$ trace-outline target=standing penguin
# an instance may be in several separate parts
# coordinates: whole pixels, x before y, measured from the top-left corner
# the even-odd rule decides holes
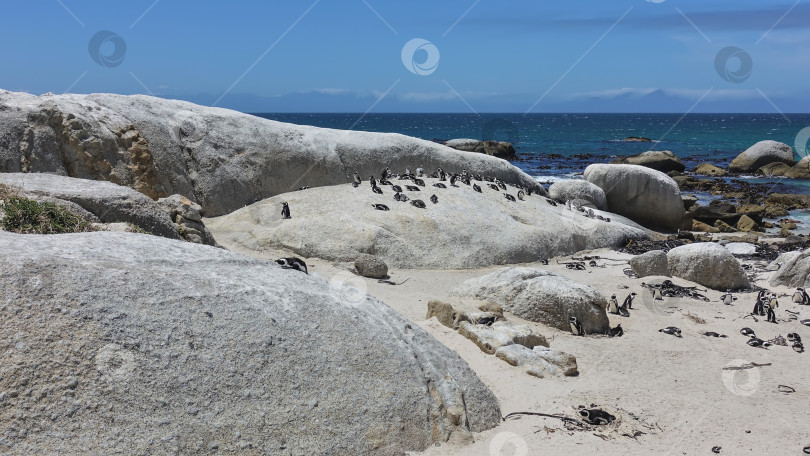
[[[522,201],[524,200],[525,194],[523,190],[519,190],[517,194],[517,198]]]
[[[660,288],[652,288],[653,299],[656,300],[663,300],[663,298],[662,293]]]
[[[625,299],[622,305],[628,309],[632,309],[632,303],[637,294],[635,292],[631,292]]]
[[[570,330],[574,336],[584,336],[584,332],[581,324],[575,316],[571,316],[569,319]]]
[[[430,197],[430,200],[433,204],[437,204],[438,202],[438,198],[435,194]]]
[[[764,315],[763,310],[764,301],[764,297],[761,299],[757,299],[755,306],[752,313],[754,315]]]
[[[473,184],[473,187],[474,191],[479,192],[477,193],[482,193],[481,187],[476,184]]]
[[[422,168],[421,166],[416,169],[416,177],[422,178],[425,175],[423,167]]]
[[[455,183],[457,179],[458,176],[455,174],[453,174],[450,179],[450,185],[455,187],[456,186]]]
[[[439,168],[437,169],[438,173],[440,182],[441,181],[446,181],[446,175],[445,171],[442,168]]]
[[[369,180],[371,187],[373,187],[377,186],[377,182],[374,177],[375,176],[370,176]]]
[[[767,321],[771,323],[777,323],[774,308],[773,306],[769,304],[765,304],[765,308],[767,313]]]
[[[720,297],[721,301],[723,304],[728,305],[732,305],[732,302],[737,299],[737,298],[732,295],[731,290],[727,290],[725,294]]]
[[[615,294],[613,294],[610,299],[610,300],[608,304],[607,311],[614,314],[618,314],[618,302]]]
[[[291,219],[291,215],[288,203],[286,202],[282,202],[282,207],[281,214],[283,219]]]
[[[796,292],[793,294],[792,299],[794,303],[803,304],[805,304],[805,296],[806,294],[803,288],[799,287],[801,288],[797,288]]]
[[[769,305],[773,308],[778,308],[779,306],[776,293],[772,293],[768,301]]]
[[[356,172],[354,172],[353,177],[353,187],[358,187],[361,183],[361,179],[358,173]]]

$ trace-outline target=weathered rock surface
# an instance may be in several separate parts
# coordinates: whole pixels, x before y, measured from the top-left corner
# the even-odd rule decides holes
[[[526,325],[517,325],[510,322],[502,321],[495,322],[490,326],[463,321],[459,323],[458,330],[460,334],[473,342],[483,351],[488,354],[493,354],[501,347],[509,345],[516,344],[530,348],[530,349],[538,345],[548,347],[548,343],[545,337],[536,333]]]
[[[771,140],[765,140],[755,144],[735,158],[729,165],[729,172],[736,173],[753,172],[766,165],[778,162],[792,167],[795,163],[793,148],[786,144]]]
[[[727,249],[732,255],[752,255],[756,253],[757,249],[756,245],[750,243],[744,242],[731,242],[723,244],[723,247]]]
[[[368,278],[381,279],[387,276],[388,272],[388,267],[384,261],[372,255],[362,254],[356,258],[354,264],[355,268],[360,275]]]
[[[757,170],[757,174],[762,174],[766,176],[784,176],[792,167],[784,163],[777,162],[775,163],[770,163],[766,165],[761,167]]]
[[[220,249],[144,235],[101,233],[41,236],[0,233],[0,389],[4,401],[0,411],[1,452],[13,454],[113,454],[124,450],[130,454],[198,454],[207,452],[265,454],[393,454],[422,450],[454,433],[478,432],[499,425],[501,414],[496,399],[461,358],[381,302],[368,296],[349,305],[340,300],[325,280]]]
[[[749,281],[741,265],[726,248],[718,244],[709,242],[704,242],[680,246],[672,249],[667,253],[670,275],[689,280],[710,288],[723,291],[729,289],[733,290],[750,287]]]
[[[795,165],[789,169],[784,171],[784,176],[791,178],[810,179],[810,156],[805,156]]]
[[[649,276],[669,276],[669,271],[667,255],[664,251],[658,250],[653,250],[636,256],[630,259],[629,263],[632,269],[637,275],[639,278]]]
[[[452,295],[464,298],[489,299],[501,305],[503,309],[527,320],[537,322],[563,330],[569,330],[569,316],[576,316],[582,324],[584,331],[590,334],[603,333],[610,328],[606,312],[607,303],[604,297],[591,287],[583,285],[542,269],[519,267],[511,267],[502,269],[484,276],[468,280],[463,283],[453,291]]]
[[[454,139],[445,142],[445,145],[454,149],[469,152],[474,152],[481,153],[503,159],[508,160],[514,160],[516,157],[516,152],[512,144],[507,142],[500,142],[488,140],[482,141],[471,139]]]
[[[575,376],[579,374],[576,359],[573,355],[541,346],[530,348],[520,345],[507,345],[499,348],[495,353],[495,356],[514,366],[518,366],[523,367],[528,374],[541,378],[561,376]]]
[[[727,171],[723,169],[709,163],[702,163],[695,168],[695,173],[701,175],[718,177],[722,177],[728,175]]]
[[[218,216],[263,199],[302,187],[343,184],[356,170],[366,180],[371,174],[378,177],[386,165],[396,174],[420,166],[432,173],[439,166],[449,172],[460,172],[465,168],[471,173],[485,174],[546,193],[535,180],[507,162],[484,154],[464,153],[439,144],[402,135],[336,130],[281,123],[225,109],[205,107],[186,102],[139,95],[127,96],[108,94],[76,95],[35,95],[0,91],[0,172],[46,172],[87,179],[109,181],[132,188],[154,199],[180,193],[201,206],[209,216]]]
[[[197,243],[209,245],[216,245],[214,238],[202,221],[202,216],[203,212],[201,206],[192,202],[187,198],[181,195],[172,195],[166,198],[162,198],[158,200],[158,204],[169,214],[182,238],[187,241]]]
[[[374,255],[390,267],[448,269],[531,262],[588,249],[624,245],[628,238],[649,238],[649,232],[626,218],[602,212],[611,222],[588,218],[583,213],[567,210],[563,205],[551,206],[544,197],[535,194],[513,202],[506,200],[504,192],[516,197],[517,189],[508,187],[506,192],[492,190],[481,182],[482,194],[462,183],[442,189],[432,186],[438,179],[424,178],[426,186],[417,191],[404,191],[411,200],[421,199],[427,207],[422,208],[396,201],[390,186],[381,186],[382,194],[373,193],[368,183],[355,189],[350,185],[308,189],[274,197],[246,207],[226,216],[205,220],[220,245],[257,251],[269,249],[286,249],[304,257],[317,257],[332,261],[351,262],[361,253]],[[281,201],[288,201],[292,219],[281,220]],[[390,211],[376,210],[372,204],[385,204]],[[413,182],[396,180],[392,182],[404,186]],[[438,199],[437,205],[429,200],[434,193]]]
[[[82,209],[76,214],[88,217],[89,221],[105,223],[127,222],[151,234],[174,239],[181,239],[178,230],[166,211],[156,202],[138,192],[126,187],[107,182],[78,179],[48,174],[0,173],[0,183],[18,191],[21,195],[33,199],[57,203],[61,201],[69,203],[67,208],[72,209],[72,204]]]
[[[611,161],[611,164],[627,164],[638,165],[657,170],[666,173],[674,171],[681,172],[685,171],[685,166],[677,156],[670,151],[647,151],[640,154],[631,156],[623,156]]]
[[[609,210],[629,218],[645,226],[675,229],[680,225],[685,212],[678,185],[664,173],[638,165],[619,165],[591,164],[584,172],[584,179],[600,187],[605,192]]]
[[[776,270],[769,283],[775,286],[799,287],[810,288],[810,249],[803,251],[795,251],[787,252],[781,255],[770,265],[769,270]]]
[[[590,202],[596,208],[605,212],[608,208],[605,192],[599,187],[587,181],[578,179],[556,181],[549,187],[549,196],[554,199],[565,202],[571,200],[584,200]]]
[[[491,319],[494,321],[504,320],[503,309],[499,306],[493,303],[472,303],[468,301],[461,301],[452,303],[439,300],[430,300],[428,303],[428,308],[426,319],[436,317],[439,322],[452,329],[457,330],[461,322],[468,322],[474,324],[480,324],[483,319]]]

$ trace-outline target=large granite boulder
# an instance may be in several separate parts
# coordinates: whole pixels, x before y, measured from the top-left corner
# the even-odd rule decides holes
[[[127,222],[151,234],[174,239],[180,239],[180,235],[177,227],[166,210],[153,200],[130,188],[106,182],[72,178],[57,175],[34,173],[0,173],[0,185],[4,185],[28,198],[58,204],[69,203],[65,205],[69,210],[75,207],[80,208],[77,214],[85,217],[93,222],[110,223]]]
[[[494,191],[480,181],[481,193],[462,183],[442,189],[432,186],[438,179],[424,178],[426,186],[419,191],[406,191],[404,186],[413,182],[394,180],[412,201],[396,202],[390,186],[381,186],[382,194],[373,193],[369,184],[354,188],[350,185],[308,189],[271,198],[221,217],[205,220],[218,243],[228,248],[261,251],[269,249],[286,249],[304,257],[317,257],[332,261],[352,262],[362,253],[372,254],[393,268],[425,268],[444,269],[473,268],[497,264],[525,263],[600,247],[625,245],[628,239],[649,238],[649,232],[627,219],[608,213],[599,213],[612,221],[589,218],[582,213],[568,210],[562,205],[552,206],[544,197],[534,194],[525,196],[524,200],[508,201],[503,194],[517,195],[517,189],[508,187],[506,191]],[[292,219],[283,220],[280,214],[282,201],[288,202]],[[418,199],[424,202],[425,208],[414,207],[411,202]],[[385,204],[389,211],[375,209],[374,204]],[[433,194],[439,199],[435,204],[429,200]]]
[[[598,186],[605,192],[609,210],[629,218],[645,226],[666,229],[675,229],[679,227],[685,212],[678,185],[667,175],[659,171],[637,165],[624,165],[592,164],[584,170],[584,179]]]
[[[670,276],[667,254],[661,250],[652,250],[634,257],[629,260],[630,266],[639,278],[650,276]]]
[[[784,286],[794,288],[802,287],[805,288],[810,287],[810,249],[803,251],[795,251],[787,252],[779,256],[773,263],[779,266],[774,274],[771,278],[770,283],[775,286]]]
[[[491,300],[501,305],[504,310],[527,320],[540,323],[566,331],[570,329],[569,320],[570,316],[576,316],[583,325],[583,330],[589,334],[603,334],[610,328],[606,312],[607,302],[595,289],[542,269],[522,267],[511,267],[498,270],[484,276],[467,280],[453,290],[452,295],[461,298]]]
[[[771,140],[765,140],[755,144],[735,158],[729,165],[729,172],[738,173],[753,172],[766,165],[777,162],[792,166],[796,163],[794,157],[794,153],[793,148],[786,144]]]
[[[810,156],[805,156],[797,163],[789,169],[784,171],[784,176],[790,178],[810,179]]]
[[[132,454],[332,454],[389,455],[422,450],[453,435],[486,430],[502,422],[497,400],[460,357],[378,300],[365,295],[348,303],[323,279],[216,248],[144,235],[99,232],[86,234],[40,236],[0,233],[0,394],[3,403],[0,409],[0,452],[7,454]]]
[[[644,166],[664,173],[668,173],[673,171],[678,172],[684,172],[685,166],[677,156],[670,151],[647,151],[640,154],[629,156],[621,156],[611,162],[611,164],[630,164]]]
[[[382,169],[389,166],[395,174],[421,166],[430,173],[440,167],[449,172],[460,172],[466,168],[470,173],[487,175],[545,193],[535,180],[506,161],[483,154],[465,153],[433,142],[395,134],[345,131],[281,123],[225,109],[205,107],[186,102],[139,95],[127,96],[108,94],[79,95],[75,94],[34,96],[29,94],[0,91],[0,172],[46,172],[94,180],[105,180],[133,188],[155,199],[179,193],[200,204],[209,216],[221,215],[263,199],[307,186],[313,187],[346,183],[355,171],[366,180],[371,174],[379,178]]]
[[[580,200],[584,200],[590,202],[596,208],[604,211],[608,210],[607,201],[604,191],[599,187],[587,181],[578,179],[556,181],[549,187],[549,196],[554,199],[559,201]]]
[[[471,139],[453,139],[445,142],[445,145],[454,149],[469,152],[474,152],[481,153],[503,159],[508,160],[514,160],[516,157],[516,152],[512,144],[507,142],[490,141],[490,140],[483,141]]]
[[[718,244],[709,242],[700,242],[681,246],[671,249],[667,254],[669,269],[672,276],[682,278],[702,285],[712,289],[724,291],[750,288],[750,283],[739,261],[724,247]]]

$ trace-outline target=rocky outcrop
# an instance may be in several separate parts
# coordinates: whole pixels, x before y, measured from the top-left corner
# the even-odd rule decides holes
[[[169,215],[181,237],[185,240],[191,242],[209,245],[216,245],[214,238],[202,221],[203,212],[201,206],[192,202],[187,198],[181,195],[171,195],[170,197],[158,199],[158,203]]]
[[[685,166],[677,156],[670,151],[647,151],[640,154],[631,156],[622,156],[610,162],[612,164],[629,164],[642,166],[666,173],[673,172],[684,172]]]
[[[665,252],[660,250],[653,250],[631,258],[629,261],[630,266],[639,278],[649,276],[669,276],[668,258]]]
[[[519,267],[503,268],[487,275],[465,281],[451,293],[454,297],[493,300],[505,310],[527,320],[540,323],[566,331],[570,330],[569,321],[570,316],[576,316],[582,324],[585,332],[589,334],[603,334],[610,328],[606,312],[607,301],[594,289],[542,269]]]
[[[784,286],[794,288],[802,287],[805,288],[810,287],[810,250],[788,252],[781,255],[772,263],[779,267],[771,278],[770,283],[775,286]]]
[[[401,184],[410,202],[395,201],[391,186],[381,186],[382,194],[373,193],[368,183],[355,188],[350,185],[308,189],[278,196],[244,208],[226,216],[205,220],[218,243],[228,248],[253,250],[286,249],[306,258],[317,257],[332,261],[353,262],[359,254],[370,254],[385,262],[389,267],[446,269],[473,268],[497,264],[525,263],[600,247],[624,245],[628,238],[649,238],[649,232],[626,218],[607,213],[599,213],[611,221],[589,218],[583,213],[568,210],[562,205],[552,206],[545,197],[534,194],[525,196],[523,200],[508,201],[503,194],[517,195],[517,188],[508,187],[506,191],[496,191],[480,182],[481,194],[459,181],[455,187],[446,182],[447,189],[434,187],[437,179],[425,178],[425,187],[419,187],[408,181],[393,180],[395,184]],[[287,201],[292,219],[281,219],[281,201]],[[373,204],[383,204],[391,210],[376,210]],[[424,203],[424,208],[413,206],[412,202],[418,199]],[[406,185],[414,186],[421,191],[408,191]],[[430,202],[431,195],[437,195],[437,203]]]
[[[789,178],[810,179],[810,156],[805,156],[795,165],[789,169],[785,170],[783,174],[784,176]]]
[[[530,349],[536,346],[541,346],[548,347],[549,345],[545,337],[539,334],[534,333],[531,328],[525,325],[517,325],[513,323],[504,321],[498,321],[490,325],[472,323],[464,321],[458,325],[458,332],[463,336],[475,343],[481,350],[488,354],[495,354],[496,350],[502,347],[515,344],[527,347]]]
[[[388,267],[384,261],[372,255],[362,254],[355,260],[354,265],[357,272],[364,277],[376,279],[381,279],[387,276],[388,271]]]
[[[495,353],[495,356],[514,366],[522,367],[526,373],[540,378],[566,376],[575,376],[579,375],[576,359],[573,355],[555,350],[542,346],[537,346],[533,348],[529,348],[521,345],[508,345],[499,348]]]
[[[672,249],[667,254],[669,270],[672,276],[692,281],[712,289],[724,291],[729,289],[734,290],[751,287],[744,270],[738,260],[725,248],[719,244],[708,242],[702,242],[680,246]]]
[[[12,454],[112,454],[125,448],[128,454],[210,453],[237,454],[328,454],[386,455],[422,450],[457,434],[484,431],[502,422],[496,398],[460,357],[378,300],[367,296],[349,305],[339,299],[325,280],[216,248],[144,235],[99,232],[84,234],[41,236],[0,233],[0,338],[1,452]]]
[[[696,167],[695,172],[696,174],[700,175],[718,177],[724,177],[729,173],[725,170],[709,163],[702,163]]]
[[[428,319],[435,317],[440,323],[452,329],[457,330],[462,322],[466,322],[474,324],[483,324],[487,322],[495,322],[505,320],[502,308],[492,303],[474,304],[467,301],[463,301],[451,303],[439,300],[430,300],[428,303],[428,311],[426,317]]]
[[[627,217],[645,226],[667,229],[675,229],[679,227],[685,212],[678,185],[664,173],[638,165],[616,165],[594,164],[587,167],[584,173],[585,180],[599,186],[605,193],[610,211]]]
[[[729,165],[729,172],[736,173],[754,172],[766,165],[774,163],[783,163],[792,167],[795,163],[793,148],[786,144],[770,140],[765,140],[757,143],[736,157]]]
[[[585,180],[573,179],[558,181],[552,184],[549,189],[549,196],[554,199],[562,202],[578,200],[583,200],[589,202],[596,208],[604,211],[608,210],[607,201],[604,191],[599,187]]]
[[[281,123],[225,109],[204,107],[185,102],[145,96],[49,94],[39,97],[29,94],[0,91],[0,172],[52,173],[91,180],[103,180],[130,187],[154,199],[180,193],[199,205],[211,216],[221,215],[263,199],[300,188],[341,184],[356,171],[365,179],[371,175],[379,177],[384,166],[397,173],[420,166],[432,173],[439,167],[447,171],[490,175],[508,183],[518,184],[544,194],[545,190],[532,178],[507,162],[484,154],[464,153],[439,144],[402,135],[336,130]]]
[[[516,159],[516,152],[512,144],[507,142],[488,141],[482,141],[471,139],[454,139],[445,142],[445,145],[454,149],[469,152],[481,153],[503,159],[508,160],[512,160]]]
[[[770,163],[758,169],[756,173],[771,177],[784,176],[788,171],[793,168],[784,163],[777,162],[775,163]]]

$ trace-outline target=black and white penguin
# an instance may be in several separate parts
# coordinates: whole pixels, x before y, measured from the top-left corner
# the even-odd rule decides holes
[[[383,211],[389,211],[389,207],[383,204],[374,204],[372,205],[375,209]]]
[[[806,326],[810,326],[810,319],[804,319],[806,320],[801,320],[800,323]]]
[[[479,192],[477,193],[482,193],[481,187],[476,184],[473,184],[473,187],[474,191]]]
[[[619,337],[623,336],[623,330],[620,323],[615,328],[611,328],[607,331],[607,335],[610,337]]]
[[[768,322],[777,324],[776,317],[774,309],[774,307],[769,304],[765,304],[765,309],[767,316],[767,320]]]
[[[523,201],[525,197],[525,193],[523,190],[519,190],[517,194],[517,198],[522,201]]]
[[[681,332],[682,331],[678,328],[673,326],[668,327],[663,329],[659,329],[659,333],[660,332],[678,337],[682,337]]]
[[[417,178],[413,179],[414,184],[418,185],[419,186],[425,187],[425,183],[423,179],[422,179]]]
[[[779,307],[779,303],[778,302],[776,293],[772,293],[769,298],[768,303],[774,309]]]
[[[485,176],[483,177],[484,181],[490,182],[494,182],[495,180],[496,179],[491,176]]]
[[[635,292],[631,292],[625,299],[622,305],[628,309],[632,309],[632,303],[637,294]]]
[[[792,345],[793,350],[799,353],[805,352],[804,351],[803,342],[794,342]]]
[[[421,178],[425,176],[425,174],[424,170],[421,166],[416,169],[416,177]]]
[[[792,296],[792,300],[794,303],[803,304],[804,302],[804,297],[802,292],[805,290],[802,288],[797,288],[793,295]]]
[[[592,260],[587,264],[591,267],[598,267],[598,265],[596,261],[594,260]]]
[[[571,330],[573,336],[583,336],[584,332],[581,324],[575,316],[571,316],[569,319],[570,330]]]
[[[507,193],[504,194],[504,195],[507,200],[511,202],[515,202],[516,201],[515,197]]]
[[[761,299],[757,299],[754,308],[752,312],[753,315],[764,315],[764,308],[763,310],[765,296]]]
[[[479,174],[475,174],[474,176],[473,174],[473,179],[477,181],[482,181],[483,179],[481,175]]]
[[[411,191],[420,191],[419,187],[415,186],[406,185],[406,190]]]
[[[438,182],[439,183],[434,183],[433,186],[438,188],[445,189],[447,188],[445,184]]]
[[[397,193],[401,193],[403,190],[401,186],[397,185],[393,185],[391,190]]]
[[[440,182],[441,181],[446,181],[446,175],[445,171],[441,168],[439,168],[437,169],[438,173]]]
[[[497,185],[493,184],[488,184],[489,187],[495,191],[500,191],[500,189]]]
[[[468,177],[468,173],[466,168],[465,167],[462,171],[461,176],[462,177],[466,178]]]
[[[663,300],[663,298],[662,293],[660,288],[651,288],[651,290],[653,297],[654,300]]]
[[[795,333],[788,333],[787,336],[787,340],[791,342],[800,342],[802,341],[800,335],[794,332]]]
[[[276,263],[280,265],[284,269],[294,269],[308,274],[308,270],[307,266],[305,262],[299,258],[295,257],[287,257],[276,260]]]
[[[383,193],[382,189],[378,187],[375,185],[376,186],[372,186],[372,191],[377,194],[383,194]]]
[[[629,317],[630,315],[629,311],[625,304],[622,305],[618,307],[618,314],[624,317]]]
[[[723,304],[728,305],[732,305],[732,302],[737,299],[737,298],[732,295],[731,290],[727,290],[725,294],[720,297],[721,301]]]
[[[503,181],[496,179],[496,182],[498,186],[499,187],[503,190],[507,190],[505,183]]]
[[[558,206],[557,205],[557,203],[551,199],[547,198],[546,200],[548,204],[549,204],[554,207]]]
[[[430,197],[430,200],[433,204],[437,204],[438,202],[438,198],[435,194]]]
[[[397,201],[404,202],[406,202],[410,199],[405,195],[399,192],[394,195],[394,199]]]
[[[592,425],[606,425],[612,423],[616,418],[615,416],[609,413],[599,409],[581,409],[579,412],[580,416],[582,416],[584,421]]]
[[[726,338],[727,336],[723,334],[720,334],[716,332],[710,331],[708,331],[700,334],[709,337],[722,338]]]
[[[426,208],[426,204],[422,200],[416,199],[417,200],[412,200],[411,203],[414,206],[418,208]]]
[[[411,174],[410,168],[407,166],[406,165],[405,174],[406,176],[410,176]]]
[[[595,213],[592,209],[588,209],[587,214],[588,217],[591,218],[595,218]]]
[[[750,346],[758,348],[765,348],[771,345],[771,344],[758,338],[754,337],[753,337],[746,342]]]
[[[469,186],[470,184],[471,186],[471,181],[469,177],[467,176],[462,176],[460,179],[462,183]]]
[[[389,186],[393,185],[391,182],[386,179],[382,179],[378,182],[380,186],[381,185],[385,185]]]
[[[308,186],[302,186],[304,187],[300,187],[298,190],[298,191],[302,191],[311,188]]]
[[[370,176],[369,180],[371,187],[373,187],[377,186],[377,182],[374,177],[373,175],[371,176]]]
[[[389,167],[385,167],[381,172],[381,180],[385,180],[389,178],[391,176]]]
[[[769,290],[767,289],[762,289],[758,292],[757,297],[757,301],[763,301],[763,303],[765,299],[767,294],[769,293]]]
[[[361,183],[361,179],[358,173],[356,172],[354,172],[353,177],[353,185],[355,188],[359,186]]]
[[[548,259],[542,259],[541,258],[540,263],[544,265],[548,265],[549,263]]]
[[[291,219],[291,215],[289,206],[287,202],[282,202],[282,207],[281,214],[283,219]]]
[[[618,314],[618,302],[615,294],[613,294],[609,300],[607,310],[609,313]]]
[[[740,332],[743,336],[750,337],[756,337],[755,333],[751,328],[745,327],[741,329]]]

